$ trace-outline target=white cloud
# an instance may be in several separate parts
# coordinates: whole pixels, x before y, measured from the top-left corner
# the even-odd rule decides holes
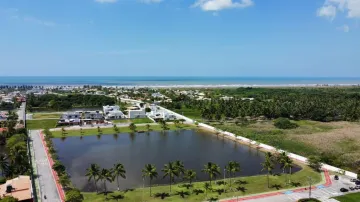
[[[49,27],[53,27],[58,25],[55,22],[47,21],[42,20],[34,17],[28,16],[27,16],[22,19],[26,22],[28,22],[36,24],[45,26]]]
[[[95,2],[100,3],[115,3],[119,0],[95,0]]]
[[[159,3],[163,1],[164,0],[141,0],[141,2],[149,4],[154,3]]]
[[[360,18],[360,0],[325,0],[323,6],[318,9],[317,15],[321,17],[327,17],[325,18],[335,19],[338,10],[339,11],[344,12],[348,18]]]
[[[244,8],[249,7],[254,5],[254,4],[253,0],[198,0],[191,6],[194,7],[199,7],[203,10],[206,11],[219,11],[224,9],[237,8]]]
[[[337,11],[336,7],[332,5],[328,5],[324,6],[318,9],[317,14],[317,16],[321,17],[325,17],[331,20],[335,19]]]
[[[339,30],[347,33],[347,32],[351,31],[350,30],[349,26],[345,24],[346,25],[344,25],[336,28]]]

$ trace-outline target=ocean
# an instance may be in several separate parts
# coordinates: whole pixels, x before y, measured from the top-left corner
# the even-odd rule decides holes
[[[302,86],[325,85],[356,85],[360,84],[360,78],[347,78],[325,77],[176,77],[172,76],[168,77],[163,76],[159,77],[133,76],[129,77],[115,76],[68,76],[32,76],[30,77],[0,77],[0,85],[42,85],[46,86],[57,85],[93,85],[116,86],[196,86]]]

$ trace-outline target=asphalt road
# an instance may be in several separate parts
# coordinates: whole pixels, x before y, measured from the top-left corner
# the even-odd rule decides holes
[[[55,181],[53,177],[51,168],[46,155],[44,146],[43,145],[38,130],[31,130],[30,133],[30,137],[33,142],[34,154],[35,161],[37,168],[37,173],[40,187],[40,191],[42,195],[41,197],[41,201],[46,202],[46,201],[51,202],[59,202],[61,201],[57,189]],[[43,198],[45,194],[47,199]]]

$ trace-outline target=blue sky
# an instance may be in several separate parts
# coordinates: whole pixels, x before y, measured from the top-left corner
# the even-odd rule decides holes
[[[97,76],[224,76],[306,76],[353,77],[360,76],[360,0],[50,0],[0,0],[0,75],[5,76],[25,75],[32,76],[45,76],[49,75],[60,76]]]

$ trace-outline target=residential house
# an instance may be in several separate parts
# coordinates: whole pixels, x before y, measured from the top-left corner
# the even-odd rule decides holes
[[[108,120],[110,120],[123,119],[127,117],[124,115],[122,111],[117,110],[115,111],[110,111],[105,115],[105,119]]]
[[[80,125],[81,123],[81,113],[79,112],[67,112],[62,114],[60,120],[58,122],[59,127],[61,125]]]
[[[2,198],[7,196],[11,196],[15,198],[20,202],[32,202],[33,200],[33,195],[32,190],[31,181],[29,176],[19,176],[19,177],[9,180],[7,180],[5,184],[0,185],[0,197]]]
[[[119,111],[120,109],[120,107],[116,105],[115,106],[111,106],[107,105],[108,106],[103,106],[103,111],[105,115],[109,113],[111,111]]]
[[[128,118],[132,119],[135,118],[142,118],[146,117],[145,108],[140,108],[138,109],[132,109],[128,110]]]
[[[103,114],[99,111],[85,111],[84,114],[84,119],[91,120],[100,120],[104,118]]]

